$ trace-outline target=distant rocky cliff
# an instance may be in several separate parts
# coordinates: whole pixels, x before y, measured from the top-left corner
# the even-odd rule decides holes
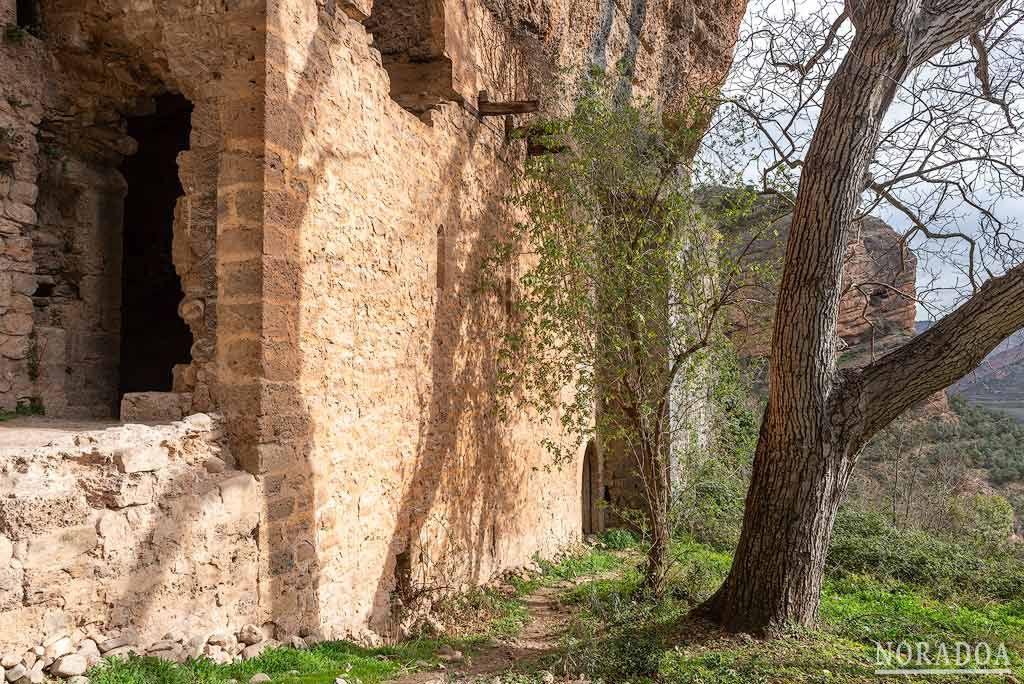
[[[875,217],[867,217],[856,224],[846,251],[842,295],[840,300],[837,333],[841,339],[839,364],[845,367],[862,366],[904,344],[915,335],[917,257],[901,244],[898,233],[885,222]],[[750,216],[732,228],[741,250],[749,245],[750,258],[780,273],[791,221],[780,200],[759,200]],[[776,298],[777,277],[750,290],[732,313],[730,336],[744,357],[768,356]],[[939,393],[926,403],[928,412],[947,412],[946,393]]]

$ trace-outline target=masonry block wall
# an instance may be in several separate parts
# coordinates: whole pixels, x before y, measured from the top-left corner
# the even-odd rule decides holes
[[[653,7],[635,0],[627,12],[616,2],[481,0],[425,3],[427,17],[428,59],[445,66],[422,89],[397,87],[393,63],[403,36],[369,0],[242,0],[220,4],[187,0],[43,0],[44,35],[0,47],[0,124],[13,130],[10,173],[0,174],[0,410],[36,397],[55,415],[116,416],[120,294],[112,285],[121,268],[118,241],[126,179],[118,170],[137,145],[126,133],[126,118],[148,114],[161,93],[180,93],[192,106],[188,148],[176,156],[181,190],[173,215],[173,266],[183,289],[178,311],[193,337],[188,361],[173,368],[174,406],[220,414],[236,475],[253,477],[253,549],[241,537],[223,542],[248,556],[239,577],[207,576],[189,595],[198,602],[223,585],[251,592],[252,602],[228,602],[202,621],[274,623],[285,635],[316,631],[330,637],[390,632],[408,586],[454,591],[562,547],[580,537],[582,458],[556,469],[538,444],[552,429],[524,411],[507,425],[491,414],[496,344],[509,324],[506,302],[476,292],[480,261],[510,218],[501,198],[524,156],[523,142],[506,142],[502,122],[475,117],[476,94],[487,89],[492,101],[538,97],[550,113],[571,107],[575,88],[555,77],[562,70],[630,62],[621,89],[675,106],[724,75],[742,4],[734,0],[683,0]],[[103,546],[73,552],[82,565],[69,587],[88,593],[101,584]],[[176,615],[170,591],[154,591],[152,614]],[[82,603],[52,607],[70,625],[87,621]],[[175,568],[156,560],[154,587],[168,587]],[[48,626],[5,616],[8,626],[39,632]],[[71,456],[60,456],[51,467],[72,470]],[[172,515],[173,508],[157,504],[151,515]],[[107,515],[91,504],[94,524]],[[0,491],[0,498],[19,499],[14,489]]]
[[[0,435],[4,456],[0,468],[0,650],[14,656],[61,633],[100,641],[125,635],[125,643],[140,652],[170,632],[234,627],[258,619],[256,586],[260,567],[260,553],[255,533],[260,523],[262,497],[254,476],[229,467],[231,458],[222,426],[205,414],[197,414],[182,422],[153,427],[133,425],[52,436],[31,444],[11,445]]]

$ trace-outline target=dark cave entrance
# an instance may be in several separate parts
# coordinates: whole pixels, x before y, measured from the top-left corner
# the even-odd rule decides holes
[[[35,30],[40,28],[41,23],[38,0],[16,0],[16,25],[24,29]]]
[[[174,210],[177,199],[184,194],[178,177],[177,155],[189,146],[192,104],[180,94],[165,94],[156,98],[156,110],[153,114],[127,119],[127,132],[139,144],[137,153],[125,159],[121,171],[128,184],[123,221],[119,397],[129,392],[172,390],[172,367],[190,362],[191,332],[177,311],[184,294],[172,258]]]

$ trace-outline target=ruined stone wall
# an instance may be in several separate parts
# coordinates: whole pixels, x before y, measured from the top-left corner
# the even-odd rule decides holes
[[[106,0],[44,0],[41,4],[42,28],[36,31],[8,31],[0,44],[0,127],[12,148],[9,174],[0,169],[0,189],[4,194],[0,255],[0,409],[11,410],[17,402],[38,401],[52,416],[105,417],[117,416],[121,300],[121,224],[126,185],[118,169],[126,155],[136,152],[136,142],[126,135],[125,118],[151,113],[155,96],[168,91],[183,94],[192,104],[190,147],[177,158],[184,193],[175,207],[173,261],[185,295],[178,312],[192,331],[191,363],[173,368],[173,390],[188,394],[193,411],[213,409],[217,387],[218,231],[238,224],[232,209],[218,203],[262,153],[264,14],[263,3],[233,3],[229,6],[206,7],[204,3],[163,1],[142,7]]]
[[[97,605],[103,626],[129,624],[157,633],[156,620],[178,621],[170,590],[154,589],[152,607],[136,610],[136,597],[123,598],[105,576],[106,552],[103,520],[145,514],[150,538],[129,531],[126,548],[141,549],[146,577],[182,575],[180,589],[197,605],[214,597],[215,612],[197,614],[197,621],[274,623],[285,635],[316,631],[335,636],[392,631],[404,597],[421,589],[438,596],[560,548],[581,535],[581,458],[555,468],[539,441],[558,434],[527,413],[500,424],[491,411],[496,343],[510,321],[508,302],[476,291],[479,265],[494,237],[511,220],[501,198],[525,153],[525,143],[507,141],[502,120],[476,118],[477,94],[486,89],[492,101],[538,97],[547,112],[570,108],[574,90],[559,84],[562,69],[630,62],[619,85],[626,94],[651,95],[671,109],[724,74],[742,3],[729,0],[662,4],[570,1],[428,3],[435,63],[429,78],[400,88],[363,23],[374,12],[369,0],[249,0],[213,4],[194,0],[43,0],[45,39],[31,36],[2,62],[1,94],[35,87],[31,109],[0,104],[0,113],[27,131],[13,177],[27,182],[5,200],[0,273],[0,324],[4,407],[21,397],[39,397],[66,415],[102,415],[111,391],[119,297],[101,294],[117,273],[117,210],[124,188],[117,170],[134,143],[125,137],[125,118],[147,112],[161,91],[181,92],[193,105],[189,149],[177,158],[184,193],[175,210],[173,260],[186,296],[178,310],[193,332],[192,363],[175,369],[174,387],[192,412],[216,407],[224,416],[224,433],[238,466],[255,476],[245,502],[229,506],[219,477],[203,476],[195,456],[167,476],[191,481],[196,488],[179,502],[145,499],[135,512],[86,499],[69,527],[85,541],[69,544],[70,561],[53,569],[81,601],[49,606],[49,613],[81,628]],[[155,529],[183,535],[201,560],[212,543],[240,554],[238,576],[224,575],[225,558],[195,568],[170,552],[148,554]],[[104,457],[46,456],[46,472],[71,492],[88,480],[79,465],[117,481]],[[51,633],[24,592],[18,610],[3,615],[9,627]],[[33,336],[50,338],[33,377],[29,344]],[[230,520],[251,513],[250,493],[259,509],[245,539]],[[0,502],[20,506],[21,492],[12,486]],[[228,537],[203,536],[209,526]]]
[[[123,636],[141,652],[169,632],[236,628],[256,618],[259,556],[255,532],[260,522],[260,490],[254,476],[231,468],[232,459],[219,424],[207,415],[197,414],[182,422],[156,427],[132,425],[77,431],[43,423],[0,434],[0,634],[0,653],[17,657],[27,649],[63,635],[92,638],[96,643]]]
[[[541,96],[547,112],[571,107],[572,93],[539,88],[568,64],[581,67],[599,56],[607,66],[630,54],[638,63],[622,87],[640,84],[661,101],[680,94],[662,87],[668,47],[681,39],[662,8],[631,18],[608,6],[608,25],[598,23],[598,8],[574,2],[546,4],[544,33],[526,37],[481,3],[445,3],[444,43],[452,64],[451,82],[462,98],[421,114],[405,110],[357,7],[333,13],[298,0],[280,1],[268,19],[267,176],[264,235],[264,294],[275,325],[263,329],[262,354],[268,376],[258,452],[251,465],[274,485],[267,505],[273,593],[298,599],[277,609],[320,624],[335,634],[358,628],[386,629],[408,589],[450,590],[552,551],[580,536],[582,456],[556,469],[539,442],[558,433],[525,413],[506,426],[492,416],[492,392],[498,336],[511,325],[504,302],[477,292],[481,259],[510,218],[501,198],[525,152],[523,143],[506,142],[502,122],[474,117],[477,91],[487,90],[492,101]],[[649,28],[650,43],[641,44],[631,28]],[[283,354],[290,340],[298,340],[298,355]],[[545,54],[526,54],[539,44]]]

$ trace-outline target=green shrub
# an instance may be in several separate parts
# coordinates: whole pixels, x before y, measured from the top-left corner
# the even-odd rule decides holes
[[[973,495],[957,497],[951,500],[949,514],[951,522],[962,538],[969,539],[983,547],[995,547],[1006,542],[1014,533],[1014,511],[1009,502],[1001,495],[978,493]]]
[[[600,542],[605,548],[613,550],[624,550],[633,547],[638,543],[632,533],[625,529],[617,528],[606,530],[600,537]]]
[[[921,530],[902,530],[891,527],[880,514],[843,509],[838,517],[827,559],[827,571],[830,576],[841,578],[850,575],[870,575],[881,580],[897,581],[917,588],[937,597],[948,598],[962,597],[983,600],[1010,600],[1024,593],[1024,559],[1017,544],[1006,544],[996,548],[977,544],[973,538],[962,542],[950,541]]]

